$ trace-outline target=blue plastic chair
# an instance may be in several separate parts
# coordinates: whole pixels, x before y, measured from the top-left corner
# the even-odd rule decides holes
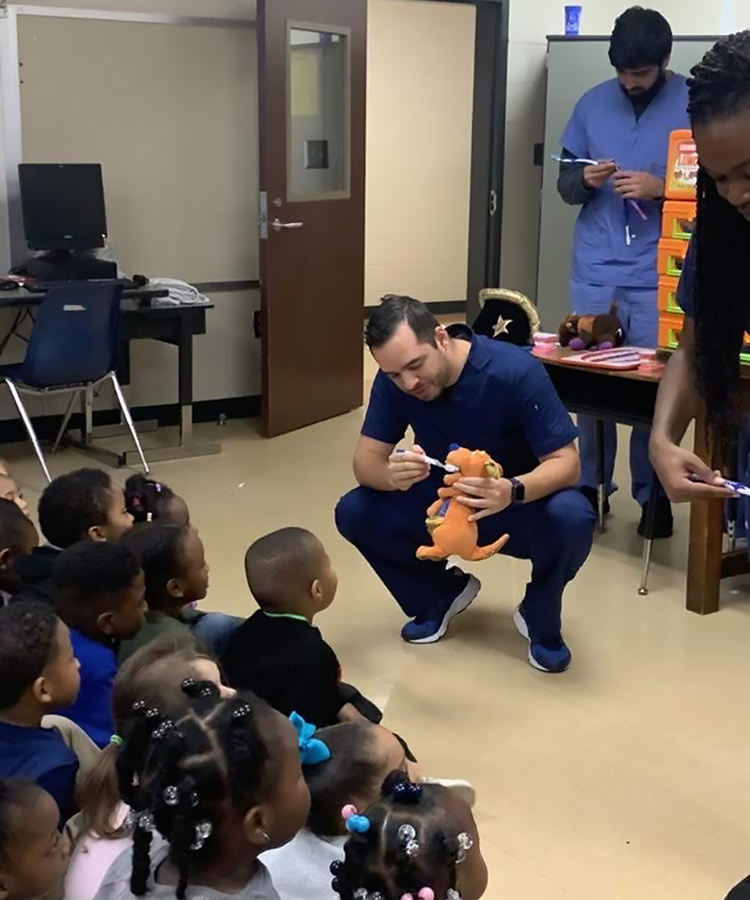
[[[80,283],[53,289],[44,297],[33,328],[25,359],[19,364],[0,366],[0,378],[4,380],[10,391],[47,480],[52,479],[30,418],[21,399],[21,393],[45,396],[60,393],[72,392],[72,397],[53,448],[54,453],[67,428],[76,401],[85,391],[87,400],[92,396],[95,387],[107,380],[112,382],[117,399],[146,473],[149,469],[116,373],[119,353],[119,333],[122,286],[114,282],[101,284]]]

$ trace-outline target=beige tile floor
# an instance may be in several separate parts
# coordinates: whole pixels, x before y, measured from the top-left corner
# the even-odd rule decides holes
[[[687,516],[679,510],[675,538],[656,547],[650,597],[637,596],[641,545],[635,534],[636,510],[624,489],[614,497],[609,532],[598,538],[591,558],[566,595],[564,631],[575,656],[571,670],[560,677],[532,671],[510,618],[529,573],[525,563],[500,558],[474,567],[485,583],[482,594],[444,642],[432,647],[410,648],[398,639],[403,617],[358,554],[336,535],[332,512],[337,497],[351,486],[350,456],[363,414],[359,411],[273,441],[260,439],[254,422],[232,422],[228,427],[200,426],[197,432],[224,440],[224,453],[218,457],[159,464],[154,473],[186,497],[205,542],[212,569],[208,607],[244,614],[254,609],[243,582],[242,557],[249,542],[271,529],[294,523],[314,530],[328,546],[340,574],[340,597],[318,623],[339,654],[347,677],[385,707],[388,725],[406,735],[431,774],[472,779],[479,791],[477,815],[492,876],[488,897],[532,900],[722,900],[727,889],[750,870],[750,720],[746,696],[750,674],[750,581],[726,585],[721,613],[703,619],[684,610]],[[2,448],[30,501],[35,502],[44,483],[26,444]],[[53,475],[87,464],[84,456],[67,450],[51,461]],[[628,484],[625,452],[617,465],[620,484]]]

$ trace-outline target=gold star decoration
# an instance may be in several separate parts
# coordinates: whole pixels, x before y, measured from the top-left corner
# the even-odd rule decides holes
[[[501,314],[498,318],[497,322],[493,328],[493,337],[496,337],[501,334],[509,334],[508,327],[514,321],[511,319],[505,319]]]

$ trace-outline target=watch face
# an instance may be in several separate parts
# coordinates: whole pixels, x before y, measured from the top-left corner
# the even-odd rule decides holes
[[[525,485],[521,482],[515,479],[513,481],[513,490],[512,494],[514,502],[518,503],[522,503],[525,498]]]

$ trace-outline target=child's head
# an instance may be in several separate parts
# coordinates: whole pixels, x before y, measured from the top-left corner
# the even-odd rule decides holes
[[[16,570],[16,560],[29,555],[38,544],[38,535],[32,522],[21,510],[17,505],[9,500],[0,498],[0,590],[13,594],[21,587],[21,579]]]
[[[0,472],[0,498],[13,502],[26,516],[30,517],[28,504],[19,490],[15,480],[8,474]]]
[[[216,686],[209,682],[191,682],[184,686],[190,697],[190,711],[175,721],[157,714],[145,704],[138,704],[139,717],[117,761],[122,799],[137,811],[131,889],[138,897],[144,893],[149,870],[149,850],[152,827],[165,837],[170,843],[170,860],[180,873],[176,896],[183,899],[190,879],[209,885],[218,878],[235,879],[261,852],[285,845],[305,823],[309,810],[309,792],[302,775],[297,732],[288,720],[252,694],[221,700]],[[132,786],[137,772],[139,785]]]
[[[106,541],[115,541],[132,527],[133,519],[126,509],[123,491],[104,470],[85,468],[57,478],[46,488],[40,499],[38,510],[40,526],[43,534],[52,545],[64,549],[83,540]]]
[[[76,701],[80,684],[78,664],[72,649],[68,627],[59,619],[49,604],[37,601],[27,601],[0,608],[0,717],[12,710],[20,710],[34,718],[71,705]]]
[[[59,557],[54,567],[52,582],[55,607],[63,621],[92,639],[100,640],[129,639],[134,637],[143,625],[147,608],[144,575],[139,559],[130,548],[122,544],[85,541],[68,548]]]
[[[335,597],[338,582],[329,557],[319,539],[310,532],[302,528],[288,527],[262,537],[250,546],[245,556],[245,568],[248,585],[260,608],[269,612],[296,613],[312,617],[330,606]]]
[[[61,887],[68,867],[70,846],[68,837],[58,831],[59,811],[53,798],[44,790],[31,781],[11,779],[0,779],[0,900],[32,900],[48,893],[57,886]]]
[[[190,525],[190,517],[187,505],[183,499],[164,483],[155,481],[139,474],[135,474],[127,479],[124,490],[126,507],[136,523],[158,521],[164,524],[172,524],[185,527]]]
[[[352,835],[346,845],[344,863],[333,863],[334,889],[343,900],[354,900],[360,896],[385,900],[478,900],[487,888],[487,870],[480,851],[476,825],[468,805],[449,789],[438,785],[413,784],[402,771],[390,774],[383,785],[381,799],[366,810],[364,814],[348,821]],[[349,817],[355,810],[349,809],[342,812]]]
[[[318,730],[316,735],[330,750],[331,758],[317,764],[304,766],[304,773],[311,795],[311,808],[307,826],[310,831],[321,837],[331,837],[347,834],[345,824],[341,814],[342,808],[350,803],[363,810],[379,799],[384,780],[392,771],[401,771],[413,778],[417,778],[417,766],[408,759],[404,744],[393,733],[378,725],[363,720],[339,724]]]
[[[123,541],[124,545],[130,547],[140,560],[145,574],[146,598],[150,608],[174,614],[184,606],[205,599],[209,584],[209,567],[206,561],[204,547],[197,531],[193,528],[155,522],[135,526]]]

